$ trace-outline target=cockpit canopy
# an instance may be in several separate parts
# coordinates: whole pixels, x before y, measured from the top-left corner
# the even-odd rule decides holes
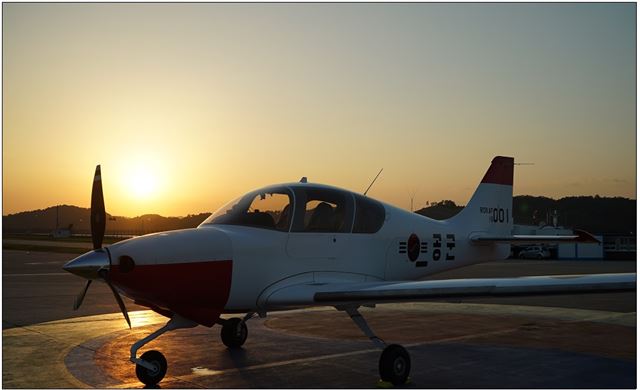
[[[290,206],[293,202],[293,196],[292,191],[285,187],[279,188],[255,190],[231,201],[219,209],[204,221],[201,225],[214,224],[221,224],[257,227],[276,230],[289,231],[290,226],[291,208]]]
[[[375,233],[381,228],[385,219],[385,207],[379,202],[357,194],[331,187],[307,184],[288,186],[273,186],[253,191],[226,204],[205,220],[201,225],[216,224],[237,225],[288,232]]]

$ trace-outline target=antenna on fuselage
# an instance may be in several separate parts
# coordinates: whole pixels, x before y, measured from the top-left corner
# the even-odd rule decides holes
[[[383,170],[383,168],[381,168],[381,169],[375,177],[371,183],[368,187],[364,192],[364,196],[366,196],[369,190],[375,182]]]

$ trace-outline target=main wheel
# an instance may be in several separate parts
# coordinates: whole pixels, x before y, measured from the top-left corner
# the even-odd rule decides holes
[[[381,379],[384,381],[390,382],[394,385],[400,385],[406,383],[411,368],[411,364],[409,355],[405,348],[397,344],[393,344],[386,347],[382,353],[379,362],[379,371]]]
[[[224,344],[229,348],[238,348],[244,344],[247,338],[248,334],[248,329],[244,321],[239,318],[232,318],[225,321],[222,327],[221,332],[221,338]]]
[[[163,354],[155,350],[144,352],[140,358],[145,361],[151,363],[154,367],[153,369],[149,369],[136,363],[136,374],[139,380],[146,385],[151,386],[155,385],[161,381],[165,375],[167,370],[167,362]]]

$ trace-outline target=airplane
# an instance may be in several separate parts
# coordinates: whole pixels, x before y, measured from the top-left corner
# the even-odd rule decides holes
[[[348,315],[374,345],[382,350],[379,361],[379,378],[394,385],[405,384],[411,369],[410,356],[405,348],[397,344],[388,344],[376,335],[358,311],[361,306],[372,307],[380,303],[418,301],[443,298],[574,293],[636,290],[636,273],[444,280],[419,280],[446,270],[508,257],[511,243],[599,242],[590,234],[581,230],[565,236],[513,235],[513,157],[496,156],[466,207],[450,219],[439,221],[378,201],[370,197],[332,186],[310,183],[304,178],[299,182],[273,185],[252,191],[226,204],[195,228],[150,234],[102,246],[106,219],[100,165],[96,167],[91,196],[91,234],[94,249],[68,262],[63,269],[88,280],[74,302],[74,309],[79,308],[93,280],[107,282],[130,328],[131,324],[121,294],[169,319],[167,324],[131,346],[130,361],[136,364],[136,377],[146,385],[157,385],[167,371],[167,361],[161,352],[153,350],[137,356],[138,349],[163,334],[176,329],[220,325],[222,342],[230,349],[241,348],[248,336],[247,322],[256,315],[263,319],[269,312],[314,306],[332,306]],[[222,313],[246,314],[223,320]]]

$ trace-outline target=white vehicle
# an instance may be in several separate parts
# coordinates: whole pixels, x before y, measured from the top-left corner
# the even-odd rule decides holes
[[[248,332],[246,322],[256,314],[263,317],[272,311],[313,306],[332,306],[348,315],[382,352],[379,363],[380,378],[397,385],[406,382],[411,366],[409,354],[401,345],[388,345],[374,334],[358,311],[359,306],[387,302],[415,301],[446,297],[540,294],[586,291],[635,290],[636,274],[618,274],[420,281],[416,280],[450,269],[508,257],[511,243],[594,241],[594,237],[582,231],[570,236],[512,236],[513,157],[496,157],[465,209],[449,220],[437,221],[340,188],[303,182],[275,185],[253,191],[225,205],[196,228],[145,235],[102,247],[105,225],[105,213],[99,165],[94,178],[91,206],[91,221],[94,250],[66,263],[64,269],[89,280],[73,306],[79,308],[92,280],[102,280],[109,285],[129,325],[129,318],[120,293],[170,319],[167,324],[132,346],[130,360],[135,363],[137,377],[146,385],[156,385],[166,374],[167,362],[159,351],[147,351],[138,358],[137,351],[147,343],[168,331],[201,325],[209,327],[220,324],[222,342],[230,348],[239,348],[245,342]],[[248,313],[244,316],[226,320],[219,317],[223,313]]]
[[[540,246],[532,246],[526,248],[519,252],[518,257],[522,259],[546,259],[551,256],[550,252],[547,248]]]

